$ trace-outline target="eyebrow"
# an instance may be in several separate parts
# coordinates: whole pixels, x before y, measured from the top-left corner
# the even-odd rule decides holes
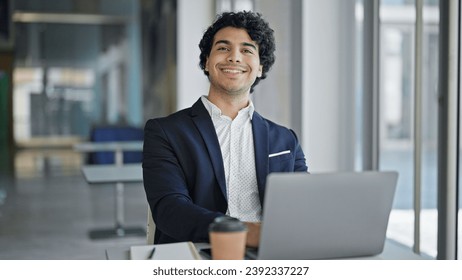
[[[231,45],[231,42],[227,40],[217,40],[219,41],[215,42],[215,45],[222,44]],[[253,44],[246,42],[242,43],[241,45],[250,47],[254,49],[255,50],[257,50],[257,47]]]

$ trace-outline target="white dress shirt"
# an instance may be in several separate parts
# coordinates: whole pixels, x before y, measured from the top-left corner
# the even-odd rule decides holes
[[[240,110],[234,120],[227,116],[223,115],[221,111],[218,107],[208,100],[206,96],[202,96],[201,99],[205,107],[208,111],[213,122],[219,142],[223,159],[226,182],[228,204],[227,215],[234,217],[247,222],[256,222],[261,221],[261,207],[257,184],[252,125],[251,121],[254,110],[253,104],[250,100],[249,106]]]

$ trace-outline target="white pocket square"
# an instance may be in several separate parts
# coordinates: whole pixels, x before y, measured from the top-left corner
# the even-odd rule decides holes
[[[269,154],[269,158],[282,155],[285,154],[289,154],[290,152],[290,150],[285,150],[287,151],[276,152],[278,153]]]

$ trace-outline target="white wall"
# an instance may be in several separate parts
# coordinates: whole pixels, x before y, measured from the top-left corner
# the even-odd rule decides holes
[[[291,1],[278,1],[256,0],[255,12],[260,12],[273,30],[276,43],[276,49],[275,53],[276,59],[274,65],[270,70],[266,79],[260,81],[252,95],[253,100],[257,111],[265,117],[279,124],[290,127],[291,125],[290,113],[291,99],[292,92],[291,91],[291,50],[290,45],[293,44],[290,30],[291,10]]]
[[[302,2],[303,18],[302,28],[303,32],[302,101],[302,146],[305,152],[311,172],[343,171],[354,170],[354,138],[355,134],[354,111],[354,83],[355,79],[354,70],[354,0],[326,0],[320,1],[310,0]]]
[[[215,17],[215,1],[211,0],[178,0],[177,6],[178,12],[177,16],[178,20],[177,49],[177,110],[191,106],[201,95],[208,95],[209,83],[207,78],[203,73],[199,66],[199,57],[200,51],[198,45],[206,28],[212,23]]]

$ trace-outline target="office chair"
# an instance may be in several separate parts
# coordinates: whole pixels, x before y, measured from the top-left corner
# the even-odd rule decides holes
[[[144,129],[137,127],[113,125],[102,125],[93,127],[90,134],[90,141],[99,143],[103,142],[126,141],[144,141]],[[115,160],[114,152],[93,152],[88,154],[88,164],[114,164]],[[123,151],[123,163],[137,163],[142,162],[142,151]]]
[[[147,225],[146,234],[147,240],[147,244],[150,245],[154,244],[154,243],[155,227],[156,229],[155,223],[153,220],[151,210],[148,204]]]

